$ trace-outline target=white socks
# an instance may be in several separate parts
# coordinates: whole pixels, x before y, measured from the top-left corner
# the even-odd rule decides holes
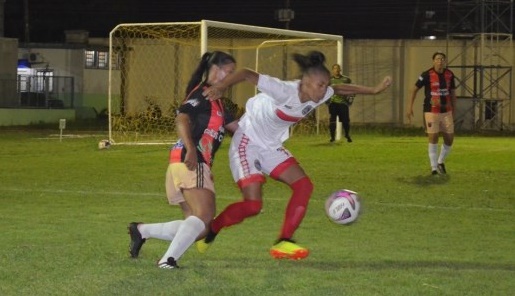
[[[429,143],[428,146],[428,152],[430,163],[432,170],[437,170],[437,155],[438,145]]]
[[[188,216],[180,225],[177,232],[168,249],[164,255],[158,263],[166,262],[169,257],[173,257],[177,261],[185,252],[195,241],[199,234],[205,229],[205,225],[202,220],[195,216]]]
[[[442,144],[439,156],[438,153],[438,145],[436,144],[430,144],[429,142],[428,147],[428,153],[432,170],[436,170],[437,169],[437,165],[440,164],[444,163],[446,158],[450,152],[452,147],[444,144]]]
[[[445,159],[450,152],[451,150],[451,146],[448,146],[444,144],[442,144],[440,154],[438,160],[438,162],[439,164],[444,163]]]
[[[180,225],[184,220],[177,220],[169,222],[164,223],[144,224],[139,224],[138,229],[144,239],[151,238],[155,238],[168,241],[172,241],[174,238],[178,230]]]

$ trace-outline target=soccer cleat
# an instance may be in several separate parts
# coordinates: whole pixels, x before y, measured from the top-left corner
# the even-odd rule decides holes
[[[351,137],[349,136],[345,136],[345,137],[347,140],[347,142],[351,143],[352,141]]]
[[[273,258],[278,259],[289,259],[298,260],[306,258],[309,254],[309,250],[298,245],[293,241],[289,239],[280,239],[270,250],[270,254]]]
[[[205,239],[203,239],[198,241],[197,240],[196,245],[197,251],[200,253],[205,253],[211,245],[211,243],[207,243],[206,244]]]
[[[431,175],[434,175],[432,176],[437,175],[438,175],[438,171],[436,170],[432,170]]]
[[[212,244],[214,240],[216,237],[217,233],[214,233],[210,228],[209,232],[204,239],[198,240],[196,243],[197,251],[200,253],[205,253]]]
[[[169,257],[166,262],[158,263],[158,268],[165,269],[175,269],[179,268],[176,261],[173,257]]]
[[[129,246],[129,252],[132,258],[137,258],[139,254],[141,248],[144,243],[145,243],[146,239],[142,238],[141,234],[138,229],[138,225],[142,223],[140,222],[131,222],[128,227],[129,233],[131,240]]]
[[[442,174],[446,174],[446,169],[444,163],[441,163],[440,165],[439,163],[437,167],[438,173]]]
[[[335,138],[330,138],[330,141],[328,142],[332,143],[335,142]]]

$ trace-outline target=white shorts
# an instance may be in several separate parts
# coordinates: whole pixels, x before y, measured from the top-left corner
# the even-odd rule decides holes
[[[424,115],[426,131],[428,133],[439,133],[439,132],[451,134],[454,133],[454,123],[453,119],[452,112],[440,113],[425,112]]]
[[[264,148],[255,144],[239,129],[233,135],[229,150],[229,156],[230,166],[233,178],[240,188],[244,187],[249,183],[258,182],[265,183],[265,178],[264,174],[269,175],[273,172],[279,174],[278,170],[274,171],[278,166],[284,163],[287,165],[281,171],[287,168],[289,162],[296,162],[294,157],[288,150],[283,147],[276,149],[270,149]],[[272,175],[275,179],[278,176]]]
[[[215,193],[213,180],[210,168],[207,164],[203,163],[194,171],[189,170],[184,163],[170,163],[167,168],[165,180],[166,193],[169,204],[176,205],[185,201],[181,190],[183,189],[200,188],[207,189]]]

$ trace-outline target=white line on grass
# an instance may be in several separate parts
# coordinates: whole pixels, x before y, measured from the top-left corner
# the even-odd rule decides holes
[[[15,188],[0,188],[0,191],[22,192],[27,193],[40,193],[63,194],[68,194],[91,195],[98,196],[102,195],[121,196],[152,197],[161,197],[165,198],[165,193],[139,192],[111,191],[101,191],[79,190],[48,189],[37,189]],[[484,211],[505,212],[510,213],[515,212],[515,210],[511,209],[476,207],[464,207],[442,206],[436,206],[420,204],[402,203],[369,202],[366,203],[368,204],[391,207],[410,208],[414,208],[442,210],[465,210]],[[238,200],[240,197],[217,196],[217,199],[230,200]],[[268,200],[282,200],[282,198],[264,197]]]

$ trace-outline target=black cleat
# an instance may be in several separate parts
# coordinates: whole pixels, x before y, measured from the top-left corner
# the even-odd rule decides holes
[[[351,143],[352,141],[351,137],[349,136],[345,136],[345,137],[347,140],[347,142]]]
[[[332,138],[328,141],[331,143],[335,142],[335,140],[336,139]]]
[[[436,176],[434,175],[438,175],[438,171],[436,170],[432,170],[431,175]]]
[[[158,268],[165,269],[175,269],[179,268],[176,261],[173,257],[169,257],[166,262],[163,262],[158,264]]]
[[[438,169],[438,173],[442,174],[446,174],[446,169],[444,163],[440,163],[442,164],[438,164],[437,169]]]
[[[128,227],[129,233],[131,240],[129,246],[129,252],[132,258],[137,258],[139,254],[141,248],[144,243],[145,243],[146,239],[143,239],[138,229],[138,225],[142,223],[140,222],[131,222]]]

